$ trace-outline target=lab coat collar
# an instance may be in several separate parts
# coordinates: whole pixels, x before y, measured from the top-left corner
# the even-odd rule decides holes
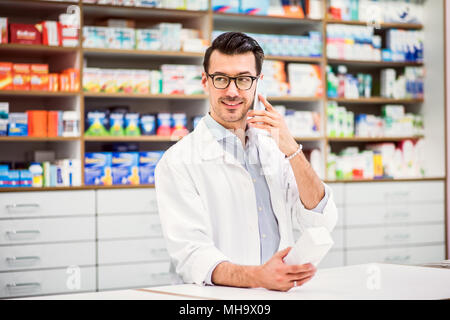
[[[216,123],[219,126],[213,125],[214,133],[208,128],[207,121],[215,121],[209,114],[200,120],[194,131],[194,134],[201,138],[202,143],[199,146],[199,151],[203,160],[207,161],[222,158],[227,163],[240,165],[233,155],[225,151],[218,141],[222,139],[228,139],[236,136],[233,133],[226,129]],[[258,136],[254,128],[247,128],[246,134],[248,137],[248,141],[249,145],[258,144]],[[211,118],[207,120],[208,116]]]

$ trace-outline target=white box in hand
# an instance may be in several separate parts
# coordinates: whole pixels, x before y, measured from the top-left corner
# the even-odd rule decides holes
[[[284,262],[289,265],[294,265],[311,263],[315,266],[317,266],[333,245],[334,243],[328,230],[324,227],[315,227],[306,229],[297,241],[286,257],[284,258]]]

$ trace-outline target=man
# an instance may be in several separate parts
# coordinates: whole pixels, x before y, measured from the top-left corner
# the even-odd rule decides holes
[[[261,71],[264,55],[262,50],[255,40],[241,33],[229,32],[219,36],[205,53],[202,83],[209,95],[210,105],[209,113],[199,122],[195,130],[168,150],[158,164],[155,175],[157,199],[162,227],[173,269],[181,280],[187,283],[244,287],[262,287],[273,290],[286,291],[311,279],[317,271],[313,265],[287,265],[282,261],[294,243],[292,228],[296,225],[301,231],[308,227],[324,226],[331,232],[337,221],[337,212],[330,189],[319,179],[301,151],[301,147],[290,134],[282,117],[262,96],[255,97],[256,83],[262,79]],[[254,99],[259,98],[267,109],[258,111],[251,110]]]

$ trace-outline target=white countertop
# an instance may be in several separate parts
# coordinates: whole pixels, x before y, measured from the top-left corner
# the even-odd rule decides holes
[[[279,292],[262,289],[247,289],[217,286],[203,286],[188,284],[116,291],[37,297],[27,299],[102,299],[106,300],[113,299],[118,299],[122,300],[131,299],[139,300],[143,299],[154,300],[196,299],[255,300],[311,300],[328,299],[339,300],[344,299],[359,300],[398,299],[402,300],[417,299],[450,299],[450,269],[445,269],[385,264],[367,264],[325,269],[319,269],[313,279],[301,287],[294,288],[287,292]]]

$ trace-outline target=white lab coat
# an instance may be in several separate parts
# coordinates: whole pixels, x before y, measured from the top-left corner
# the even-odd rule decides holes
[[[260,265],[260,239],[255,192],[251,176],[241,164],[217,142],[202,118],[194,131],[166,151],[155,170],[155,183],[158,207],[162,228],[172,265],[178,276],[183,282],[203,284],[210,270],[217,262],[225,260],[242,265]],[[258,134],[256,144],[271,196],[271,203],[278,222],[280,235],[280,250],[295,244],[292,230],[294,225],[301,231],[307,227],[324,226],[331,232],[337,222],[337,211],[331,191],[327,204],[322,213],[306,210],[300,200],[294,175],[291,167],[272,138]]]

